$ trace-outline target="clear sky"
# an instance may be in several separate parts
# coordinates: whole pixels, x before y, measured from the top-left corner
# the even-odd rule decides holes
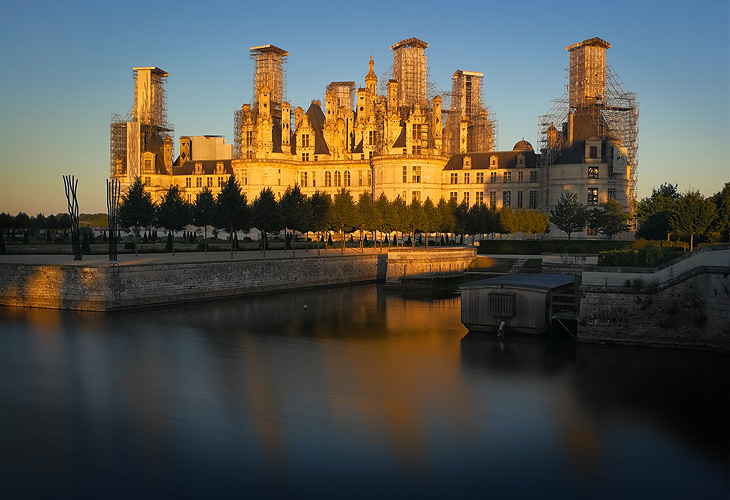
[[[111,114],[127,115],[133,103],[133,66],[157,66],[167,71],[168,120],[175,126],[175,156],[180,135],[218,134],[233,142],[233,112],[251,100],[253,64],[248,55],[249,46],[273,44],[289,51],[287,97],[292,106],[306,108],[313,99],[323,100],[328,82],[353,80],[363,87],[371,53],[373,57],[379,78],[392,66],[391,44],[413,36],[426,41],[430,75],[441,89],[450,91],[450,77],[457,69],[484,72],[484,98],[499,118],[498,148],[506,151],[523,138],[537,146],[537,116],[549,112],[552,100],[563,96],[568,58],[565,46],[596,36],[613,44],[606,54],[609,64],[640,103],[638,197],[646,197],[663,182],[678,184],[680,190],[698,189],[708,197],[730,180],[730,9],[728,0],[575,2],[395,1],[343,2],[272,1],[268,2],[64,1],[0,0],[0,211],[50,214],[66,211],[62,174],[74,174],[79,180],[79,204],[81,213],[106,212],[105,181],[109,174],[109,127]]]

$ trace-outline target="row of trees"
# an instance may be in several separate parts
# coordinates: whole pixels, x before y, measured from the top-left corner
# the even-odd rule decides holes
[[[730,241],[730,182],[725,184],[722,190],[708,198],[703,197],[699,192],[691,190],[681,194],[677,189],[677,185],[663,184],[657,189],[652,189],[652,195],[638,202],[636,212],[638,226],[636,238],[655,239],[673,238],[688,241],[693,247],[695,236],[702,241],[711,242]]]
[[[156,205],[138,179],[123,198],[119,211],[120,226],[131,229],[138,236],[141,228],[155,226],[174,232],[182,230],[189,224],[204,228],[206,242],[208,225],[225,230],[231,235],[231,253],[235,251],[235,232],[255,228],[261,232],[262,252],[266,250],[267,234],[284,230],[318,234],[317,243],[318,250],[322,232],[335,231],[341,234],[341,244],[344,248],[345,234],[359,231],[361,247],[366,233],[378,231],[387,235],[390,246],[392,233],[409,234],[413,246],[416,233],[437,234],[436,243],[440,234],[452,233],[473,235],[498,232],[544,233],[550,225],[547,216],[535,210],[490,209],[483,205],[470,206],[440,199],[436,204],[429,197],[422,203],[416,199],[409,204],[399,197],[390,202],[384,194],[374,201],[368,193],[363,193],[356,201],[348,190],[342,189],[333,196],[318,191],[306,199],[297,186],[291,187],[277,200],[270,188],[265,188],[250,204],[235,177],[231,176],[216,197],[205,187],[193,204],[187,204],[176,186],[172,186]]]
[[[42,231],[46,234],[46,239],[50,242],[53,234],[58,231],[68,232],[71,228],[71,219],[68,213],[62,213],[46,216],[40,213],[35,216],[30,216],[24,212],[20,212],[14,216],[4,212],[0,214],[0,230],[8,234],[11,239],[18,237],[25,238],[29,235],[37,234]]]

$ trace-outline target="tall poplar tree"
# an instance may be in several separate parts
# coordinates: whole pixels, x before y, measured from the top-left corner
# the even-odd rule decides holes
[[[230,235],[231,245],[231,260],[235,250],[236,231],[241,230],[247,231],[251,226],[251,221],[246,196],[241,190],[240,186],[233,173],[223,186],[221,191],[216,198],[215,217],[216,223],[216,227],[228,230]]]
[[[154,222],[155,216],[155,205],[149,193],[145,191],[141,179],[138,177],[130,187],[126,194],[122,196],[122,200],[118,210],[118,217],[120,226],[126,228],[127,230],[132,229],[135,237],[135,256],[138,255],[138,246],[137,241],[139,236],[140,228],[149,226]]]

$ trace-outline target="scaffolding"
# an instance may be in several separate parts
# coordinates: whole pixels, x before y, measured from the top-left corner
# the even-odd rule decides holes
[[[147,151],[153,142],[153,135],[158,135],[163,142],[168,137],[174,140],[174,127],[168,122],[166,93],[164,89],[168,73],[156,67],[134,67],[133,71],[134,89],[134,99],[132,109],[125,118],[117,114],[112,115],[110,127],[110,177],[126,176],[131,181],[139,175],[139,162],[141,152]]]
[[[335,109],[331,110],[335,116],[336,115],[340,107],[344,107],[348,111],[352,111],[355,101],[356,87],[356,82],[352,81],[347,81],[343,82],[332,82],[326,86],[325,98],[325,102],[327,102],[327,95],[331,93],[335,100]]]
[[[260,90],[267,87],[270,93],[271,111],[272,116],[281,118],[281,109],[282,103],[286,101],[286,72],[284,68],[289,53],[285,50],[273,45],[250,47],[249,52],[250,59],[254,61],[253,86],[253,108],[257,113],[258,109],[258,97]]]
[[[496,147],[496,139],[498,123],[495,112],[483,101],[483,73],[457,70],[452,77],[452,90],[448,98],[448,109],[444,103],[445,122],[443,150],[446,155],[456,154],[462,151],[460,140],[462,122],[466,122],[466,135],[464,147],[466,152],[486,152],[493,151]],[[445,104],[447,99],[442,99]]]
[[[428,106],[427,87],[427,56],[423,53],[429,44],[416,38],[410,38],[394,44],[390,48],[393,52],[393,79],[398,81],[397,103],[399,107],[417,105]]]
[[[639,106],[634,92],[629,92],[621,80],[606,63],[605,50],[611,46],[598,37],[566,47],[570,54],[570,65],[566,73],[566,82],[564,96],[553,101],[550,111],[538,117],[538,150],[540,154],[540,165],[548,168],[556,162],[566,142],[568,131],[568,118],[570,113],[586,115],[590,116],[594,127],[599,138],[613,142],[625,150],[629,169],[630,204],[635,200],[638,166],[638,146]]]

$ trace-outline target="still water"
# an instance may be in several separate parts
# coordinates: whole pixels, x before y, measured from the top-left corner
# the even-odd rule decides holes
[[[730,378],[728,356],[700,352],[580,345],[557,338],[474,337],[460,323],[460,299],[406,299],[370,285],[149,311],[103,315],[0,308],[0,438],[2,498],[461,498],[474,495],[496,498],[729,498]]]

